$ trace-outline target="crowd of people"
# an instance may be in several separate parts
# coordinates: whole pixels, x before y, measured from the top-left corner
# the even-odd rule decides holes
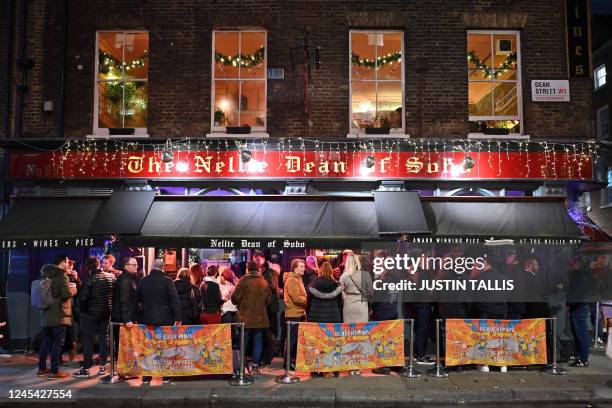
[[[519,319],[551,316],[546,302],[517,302],[481,299],[466,301],[423,300],[416,302],[404,302],[399,294],[373,299],[373,279],[396,281],[402,278],[397,271],[387,271],[376,277],[362,266],[362,257],[350,250],[344,250],[335,265],[312,256],[291,259],[289,271],[283,271],[278,259],[268,259],[263,251],[253,251],[252,260],[246,263],[246,273],[239,278],[231,267],[203,266],[199,263],[180,269],[173,281],[163,270],[163,261],[155,259],[147,276],[140,276],[138,261],[131,256],[122,260],[120,270],[113,269],[115,258],[107,254],[101,262],[96,258],[89,258],[85,264],[87,278],[82,283],[65,255],[57,255],[52,264],[43,266],[40,278],[49,280],[53,303],[43,311],[43,326],[37,375],[57,380],[70,374],[59,369],[63,346],[67,338],[74,343],[80,327],[83,350],[82,367],[71,375],[77,378],[92,377],[94,342],[98,339],[99,361],[98,376],[106,373],[109,322],[123,324],[128,330],[135,324],[163,326],[243,322],[245,326],[245,343],[250,351],[250,375],[258,376],[262,367],[271,365],[273,357],[283,355],[290,370],[294,371],[298,337],[298,324],[291,324],[290,343],[286,344],[286,322],[355,323],[412,318],[415,325],[414,359],[418,364],[431,365],[436,361],[427,354],[434,318],[460,318]],[[538,261],[534,256],[520,258],[516,251],[509,251],[498,264],[485,257],[484,268],[456,277],[462,279],[495,279],[498,273],[513,277],[523,288],[533,288],[541,284]],[[587,367],[590,342],[587,322],[591,305],[584,301],[572,301],[567,304],[576,347],[572,362],[575,367]],[[589,269],[600,265],[587,265],[577,256],[571,261],[569,289],[579,290],[580,285],[593,285],[586,275],[593,276]],[[401,271],[413,282],[425,279],[444,279],[446,271]],[[118,349],[119,325],[114,325],[114,348]],[[391,367],[374,369],[377,374],[389,374]],[[605,257],[598,260],[602,268],[610,268]],[[459,256],[455,249],[444,256]],[[79,318],[72,312],[78,303]],[[489,366],[479,366],[480,371],[489,371]],[[351,370],[349,375],[360,375],[359,370]],[[52,357],[47,369],[47,354]]]

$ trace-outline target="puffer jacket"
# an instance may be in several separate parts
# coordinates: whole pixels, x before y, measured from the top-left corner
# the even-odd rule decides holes
[[[182,324],[187,325],[194,324],[196,323],[195,319],[198,314],[198,307],[195,293],[198,289],[190,282],[189,278],[183,278],[173,281],[176,288],[180,303],[181,310]]]
[[[138,312],[139,300],[137,292],[137,284],[138,280],[136,275],[133,275],[128,272],[123,272],[115,282],[113,290],[112,317],[112,321],[121,323],[134,322],[138,322]]]
[[[284,288],[285,317],[301,317],[306,315],[307,298],[306,293],[301,276],[298,273],[292,272],[283,274]]]
[[[341,323],[342,319],[340,310],[341,296],[340,292],[336,297],[329,299],[324,299],[317,296],[310,290],[308,292],[308,321],[322,323]],[[322,293],[330,293],[335,291],[339,285],[334,280],[322,278],[316,278],[309,287],[317,290]]]
[[[49,308],[43,311],[43,327],[52,327],[62,325],[72,325],[72,296],[68,286],[69,280],[62,269],[50,264],[45,264],[41,270],[41,277],[52,279],[51,288],[51,292],[55,300]]]
[[[115,276],[111,273],[97,270],[95,274],[91,277],[83,287],[79,295],[80,309],[82,313],[92,318],[102,320],[109,319],[112,311],[113,289],[115,281]]]

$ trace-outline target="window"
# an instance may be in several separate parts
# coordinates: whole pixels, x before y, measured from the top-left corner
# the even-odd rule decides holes
[[[600,88],[604,85],[606,84],[606,67],[605,65],[601,65],[601,66],[596,69],[595,69],[594,73],[595,89],[596,90]]]
[[[608,105],[604,106],[604,107],[597,109],[596,114],[596,122],[597,140],[603,140],[608,139],[610,135],[609,130],[609,110]]]
[[[252,130],[262,132],[266,130],[267,89],[266,36],[266,31],[213,31],[213,38],[212,107],[212,132],[224,132],[228,126],[250,126]]]
[[[350,127],[351,133],[364,133],[366,128],[390,128],[391,132],[403,134],[405,126],[404,121],[404,96],[403,33],[390,31],[350,31]]]
[[[96,66],[94,135],[110,135],[109,129],[118,129],[117,133],[129,134],[131,132],[122,128],[135,128],[135,134],[145,135],[147,126],[149,36],[147,32],[125,31],[97,32],[97,57]]]
[[[522,133],[522,98],[520,68],[520,52],[519,33],[514,31],[469,31],[467,35],[467,55],[468,97],[470,133]]]

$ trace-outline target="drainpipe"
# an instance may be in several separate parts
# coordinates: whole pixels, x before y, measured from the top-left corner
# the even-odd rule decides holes
[[[27,17],[28,11],[28,0],[21,0],[21,14],[19,22],[18,29],[21,30],[21,47],[18,59],[18,69],[22,69],[22,83],[16,86],[17,100],[15,118],[15,138],[22,138],[23,126],[23,116],[25,101],[25,96],[27,89],[28,70],[32,67],[33,63],[34,62],[26,58],[27,46],[27,29],[28,21]]]
[[[57,100],[56,119],[57,133],[56,137],[59,139],[64,139],[64,79],[66,47],[67,41],[68,19],[68,0],[61,0],[59,7],[60,32],[59,39],[59,56],[58,71]]]
[[[13,45],[14,39],[13,35],[14,31],[14,0],[6,0],[6,11],[7,43],[5,72],[6,78],[4,107],[5,109],[4,113],[3,126],[4,130],[3,137],[8,138],[10,137],[10,121],[12,85],[13,50]]]

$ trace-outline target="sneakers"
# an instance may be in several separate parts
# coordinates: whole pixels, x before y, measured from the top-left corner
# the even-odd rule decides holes
[[[104,366],[100,366],[99,371],[97,375],[101,376],[102,375],[106,375],[107,373],[106,367]]]
[[[42,376],[49,375],[51,373],[50,369],[44,368],[46,369],[38,370],[37,372],[37,376]]]
[[[72,376],[76,378],[89,378],[91,375],[88,369],[82,368],[81,369],[73,373]]]
[[[507,366],[501,366],[500,368],[500,372],[503,373],[507,373]]]
[[[416,356],[415,355],[414,360],[417,364],[426,365],[433,365],[436,363],[435,360],[430,357],[426,355],[421,357]]]
[[[253,365],[252,365],[250,374],[251,374],[252,377],[258,377],[260,374],[260,370],[259,366]]]
[[[482,365],[478,367],[478,370],[481,372],[487,373],[490,372],[490,369],[488,365]]]
[[[59,371],[55,373],[50,373],[48,377],[49,380],[53,380],[66,378],[67,377],[71,375],[67,372],[61,371]]]
[[[575,367],[587,367],[589,366],[589,362],[587,361],[583,361],[577,358],[576,360],[570,363],[570,366]]]
[[[162,382],[163,384],[167,384],[172,383],[173,379],[173,377],[162,377]]]
[[[147,383],[147,384],[151,382],[152,378],[151,376],[143,376],[142,381],[143,384]]]

